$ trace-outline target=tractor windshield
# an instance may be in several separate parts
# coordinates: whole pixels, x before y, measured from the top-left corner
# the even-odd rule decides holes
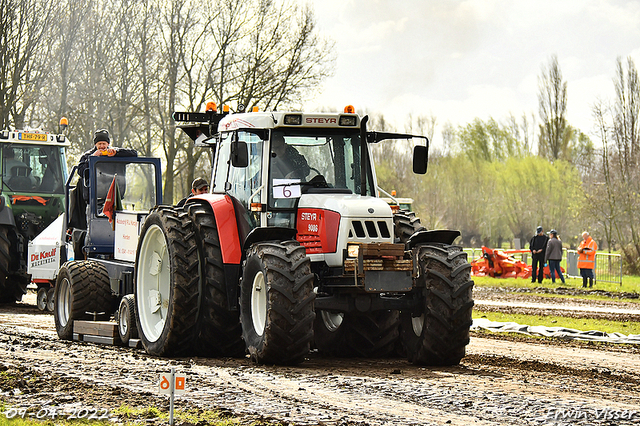
[[[318,134],[316,128],[316,133],[300,133],[290,134],[277,129],[271,132],[271,144],[270,183],[272,188],[270,205],[274,207],[293,207],[287,203],[283,203],[282,199],[289,198],[290,194],[286,187],[290,185],[299,185],[299,193],[312,192],[321,192],[360,193],[361,179],[360,180],[361,164],[360,159],[361,153],[359,132],[346,133],[342,131],[328,131]],[[372,176],[369,172],[366,191],[368,195],[372,194],[371,188]],[[295,187],[293,199],[298,191]]]
[[[2,146],[2,179],[4,189],[12,192],[58,194],[63,194],[64,170],[62,148],[54,146],[42,146],[27,144],[8,144]]]

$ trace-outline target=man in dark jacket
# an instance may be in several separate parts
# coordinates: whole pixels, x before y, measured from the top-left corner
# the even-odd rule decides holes
[[[104,129],[99,129],[94,134],[94,147],[83,154],[80,160],[77,171],[79,176],[83,178],[85,170],[88,168],[89,158],[91,156],[107,156],[111,157],[115,156],[122,157],[137,157],[137,150],[115,147],[110,147],[110,136],[108,130]]]
[[[555,285],[555,273],[556,271],[563,284],[565,284],[565,279],[562,273],[560,265],[563,255],[562,243],[557,236],[557,232],[554,228],[550,232],[551,237],[548,242],[546,250],[545,258],[545,262],[548,261],[549,265],[550,273],[552,281]]]
[[[549,237],[544,234],[542,226],[538,226],[536,230],[536,234],[530,241],[530,249],[532,256],[532,268],[531,283],[535,282],[537,277],[538,282],[542,283],[544,276],[545,253]]]

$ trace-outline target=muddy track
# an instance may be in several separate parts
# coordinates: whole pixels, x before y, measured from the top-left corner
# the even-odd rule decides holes
[[[157,392],[158,376],[173,367],[187,374],[188,393],[178,399],[178,407],[214,410],[240,418],[243,424],[254,422],[306,425],[441,425],[639,424],[640,417],[640,351],[633,347],[525,339],[499,339],[475,332],[461,365],[454,368],[429,368],[413,366],[403,359],[357,359],[323,358],[314,353],[298,367],[257,366],[246,359],[161,359],[148,356],[139,350],[57,340],[51,315],[39,314],[34,305],[22,304],[12,308],[0,307],[0,371],[9,380],[3,380],[0,398],[10,406],[24,406],[37,403],[114,409],[122,404],[137,407],[155,406],[164,411],[169,404]],[[161,423],[147,418],[144,423]]]

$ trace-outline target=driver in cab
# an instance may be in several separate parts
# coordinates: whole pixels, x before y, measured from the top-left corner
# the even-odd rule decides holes
[[[292,178],[303,179],[310,173],[310,169],[306,159],[291,145],[285,143],[284,136],[281,132],[274,131],[272,134],[271,155],[271,175],[273,179]]]

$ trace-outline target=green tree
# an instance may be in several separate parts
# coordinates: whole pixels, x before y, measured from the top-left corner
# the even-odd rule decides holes
[[[580,177],[576,168],[568,162],[562,161],[557,161],[552,164],[546,160],[538,157],[510,158],[506,163],[497,165],[497,187],[500,194],[500,208],[504,220],[515,238],[519,238],[524,242],[528,241],[537,225],[541,225],[547,230],[554,228],[562,235],[569,237],[575,235],[574,219],[579,208],[583,196]]]

